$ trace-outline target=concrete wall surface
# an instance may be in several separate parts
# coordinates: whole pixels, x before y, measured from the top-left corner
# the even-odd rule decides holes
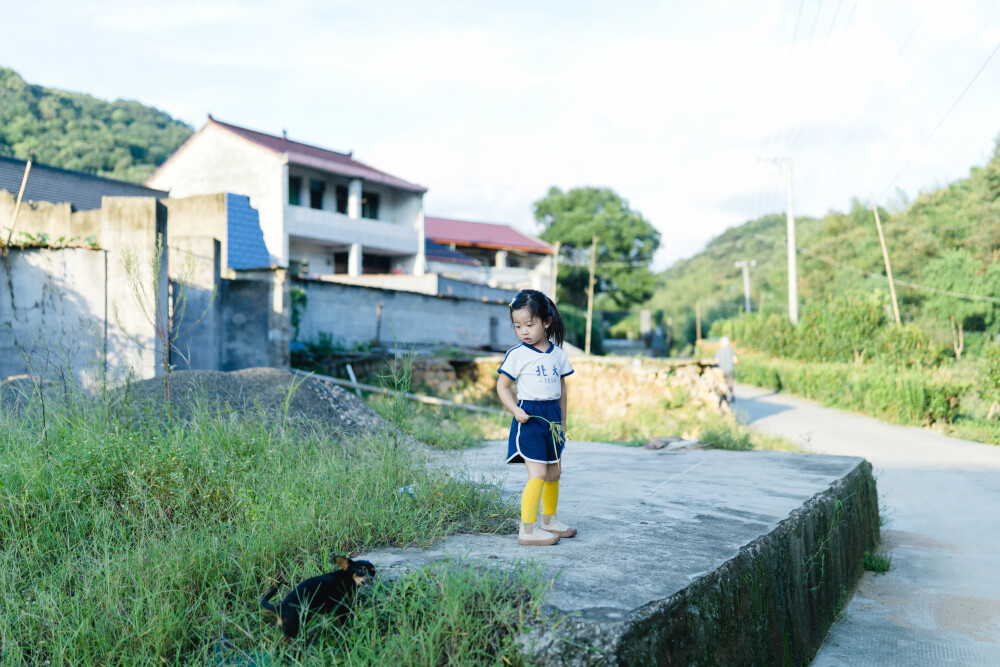
[[[265,367],[270,365],[267,342],[269,331],[269,317],[268,309],[260,305],[269,303],[273,287],[265,281],[236,279],[224,281],[220,293],[222,305],[221,310],[221,325],[227,333],[221,340],[221,370],[229,371],[255,367]]]
[[[283,219],[283,210],[286,199],[286,158],[209,122],[194,135],[159,168],[147,182],[149,187],[171,191],[171,198],[207,195],[223,192],[245,195],[250,198],[250,205],[258,211],[260,224],[271,259],[271,265],[287,266],[287,241]]]
[[[105,339],[104,316],[107,303],[106,284],[106,255],[103,251],[80,249],[23,249],[12,248],[6,258],[0,258],[0,379],[24,374],[55,378],[68,375],[81,385],[88,386],[97,381],[103,369]],[[115,337],[113,347],[122,353],[128,342]],[[88,276],[90,280],[80,280],[80,276]]]
[[[145,379],[163,374],[163,340],[157,332],[172,328],[169,362],[179,369],[225,370],[256,366],[289,367],[290,317],[288,287],[284,270],[229,272],[240,280],[223,280],[222,240],[226,238],[226,195],[215,195],[165,203],[150,197],[104,197],[101,208],[81,216],[63,205],[42,204],[23,207],[16,226],[34,236],[45,233],[53,244],[85,224],[101,247],[14,247],[0,261],[0,378],[28,374],[58,379],[72,375],[80,385],[92,386],[106,370],[111,383],[123,372]],[[181,294],[186,294],[185,313],[180,314]],[[173,312],[175,321],[168,325],[168,312]],[[176,224],[167,235],[168,220]],[[228,282],[238,283],[230,289],[223,289]]]
[[[300,329],[300,342],[318,343],[322,334],[329,335],[335,345],[349,348],[355,345],[373,343],[377,337],[380,344],[392,344],[394,335],[398,344],[452,344],[472,347],[493,346],[499,349],[514,346],[518,342],[510,325],[506,304],[494,303],[318,281],[293,279],[295,286],[305,290],[307,304],[302,314]],[[383,303],[380,328],[378,323],[377,306]]]

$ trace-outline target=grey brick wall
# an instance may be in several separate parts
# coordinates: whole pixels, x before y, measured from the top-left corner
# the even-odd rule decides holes
[[[379,336],[381,344],[392,344],[394,335],[398,344],[453,344],[471,347],[490,346],[503,350],[518,343],[512,329],[506,304],[430,295],[316,281],[294,280],[294,286],[304,288],[307,298],[300,329],[300,342],[318,343],[321,333],[328,334],[336,345],[346,348],[375,341],[377,325],[377,303],[383,303]]]

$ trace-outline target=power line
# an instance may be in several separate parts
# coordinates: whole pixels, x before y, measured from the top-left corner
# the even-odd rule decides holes
[[[889,73],[893,70],[911,41],[922,22],[927,6],[925,3],[924,8],[903,43],[898,50],[893,62],[888,69],[884,71],[867,102],[835,154],[834,157],[838,156],[847,145],[863,119],[867,115],[868,111],[875,99],[881,91],[883,82],[885,81]]]
[[[1000,298],[962,293],[918,284],[903,280],[895,279],[895,284],[906,286],[912,289],[951,296],[970,300],[994,303],[1000,303]],[[864,270],[805,249],[800,249],[800,251],[816,259],[835,266],[853,271],[871,278],[876,278],[888,282],[888,278],[880,274]]]
[[[830,26],[830,29],[824,43],[824,47],[828,43],[832,35],[841,6],[843,0],[838,0]]]
[[[941,119],[926,137],[920,145],[913,153],[904,165],[892,180],[878,196],[879,199],[895,184],[898,179],[906,170],[916,156],[924,147],[943,124],[948,117],[981,74],[1000,48],[1000,41],[996,46],[984,62]]]
[[[805,3],[805,0],[800,0],[800,3],[795,25],[793,32],[792,39],[790,43],[790,51],[796,39],[802,13],[803,7]]]
[[[817,26],[823,3],[823,0],[819,0],[817,5],[817,9],[813,24],[809,35],[808,42],[811,43],[816,26]]]
[[[843,32],[836,48],[835,55],[840,53],[839,52],[842,47],[844,39],[845,38],[853,19],[855,11],[858,5],[858,0],[855,0],[849,15]]]

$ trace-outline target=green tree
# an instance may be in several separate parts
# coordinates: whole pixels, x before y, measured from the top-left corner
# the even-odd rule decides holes
[[[966,249],[949,249],[928,264],[922,275],[925,285],[961,294],[1000,297],[1000,272],[993,263],[987,268]],[[923,303],[923,313],[941,323],[950,322],[953,333],[953,348],[956,358],[961,358],[965,331],[985,331],[997,322],[997,303],[955,296],[951,294],[932,293]]]
[[[163,112],[133,101],[119,100],[108,102],[88,95],[47,88],[27,83],[13,70],[0,67],[0,154],[25,159],[31,157],[45,164],[138,182],[144,181],[192,132],[191,128]]]
[[[598,238],[595,293],[602,292],[611,297],[618,306],[625,307],[647,300],[658,286],[658,279],[648,268],[660,241],[660,233],[638,212],[630,209],[628,202],[609,188],[581,187],[564,192],[553,186],[547,195],[534,203],[535,219],[545,227],[540,237],[548,242],[561,242],[560,270],[559,275],[560,297],[579,307],[586,307],[589,278],[589,253],[593,236]]]

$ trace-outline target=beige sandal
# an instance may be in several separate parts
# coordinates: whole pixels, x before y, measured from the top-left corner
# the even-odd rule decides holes
[[[541,524],[542,530],[560,537],[571,538],[577,534],[577,529],[569,526],[557,520],[556,515],[547,516],[543,514]]]
[[[518,543],[524,546],[547,546],[556,544],[560,540],[560,536],[547,531],[537,526],[535,522],[529,523],[523,523],[522,521],[519,532]]]

